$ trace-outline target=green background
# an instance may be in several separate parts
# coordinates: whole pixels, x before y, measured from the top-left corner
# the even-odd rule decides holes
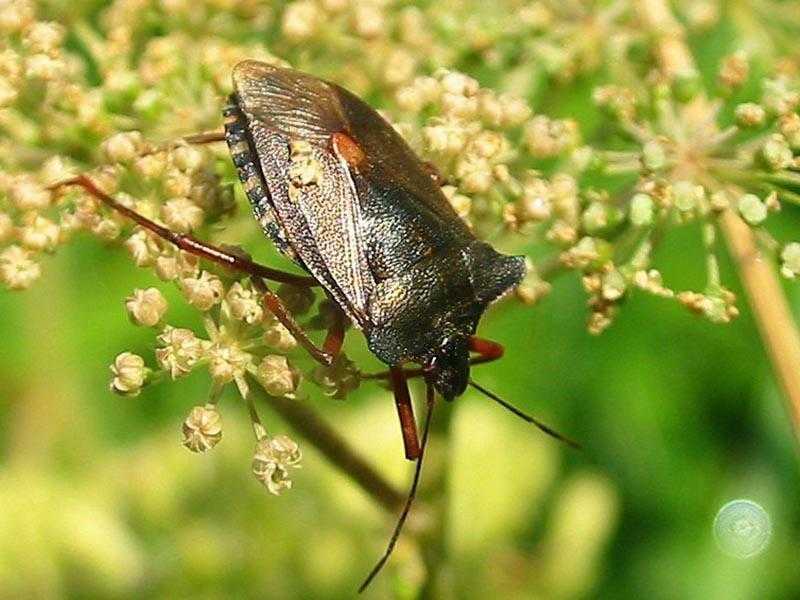
[[[504,343],[508,353],[501,362],[475,369],[475,379],[584,444],[582,454],[559,445],[470,391],[454,403],[449,444],[438,441],[431,451],[432,471],[449,459],[447,536],[448,578],[457,598],[542,598],[755,599],[800,597],[800,481],[796,443],[763,347],[730,263],[724,259],[723,277],[740,297],[741,318],[729,326],[711,325],[671,302],[633,292],[612,327],[598,338],[587,335],[585,296],[574,273],[556,280],[553,292],[534,308],[506,301],[484,318],[479,334]],[[278,498],[269,496],[249,472],[253,443],[243,404],[230,393],[223,401],[224,439],[206,456],[194,456],[180,446],[180,425],[191,407],[207,400],[209,377],[201,371],[173,384],[147,388],[138,398],[119,398],[108,392],[108,366],[123,349],[151,357],[154,333],[129,324],[122,301],[133,288],[158,284],[154,276],[133,268],[121,249],[83,237],[43,263],[44,277],[29,292],[0,294],[0,598],[230,598],[349,598],[384,546],[392,521],[304,441],[305,460],[291,491]],[[367,384],[342,403],[314,394],[307,400],[398,487],[411,481],[389,392]],[[773,539],[762,556],[745,561],[727,557],[716,548],[711,525],[720,506],[737,497],[760,502],[772,519]],[[698,227],[690,225],[669,231],[654,260],[674,289],[702,289],[706,281]],[[415,545],[403,539],[390,564],[365,597],[411,596],[422,567]],[[593,122],[589,80],[543,98],[539,108]],[[692,42],[708,78],[731,42],[723,31]],[[798,210],[788,208],[770,221],[785,240],[799,238]],[[173,325],[196,326],[197,315],[183,308],[174,289],[164,288],[171,301],[168,319]],[[367,371],[378,367],[355,332],[347,349]],[[257,256],[267,246],[254,227],[244,245]],[[800,291],[796,284],[785,287],[796,317],[800,311]],[[275,431],[285,430],[279,418],[265,409],[263,416]]]

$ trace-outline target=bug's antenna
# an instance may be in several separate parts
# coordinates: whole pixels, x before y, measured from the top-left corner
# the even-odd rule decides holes
[[[582,446],[577,442],[558,432],[546,424],[527,414],[477,383],[470,379],[469,385],[527,422],[532,424],[546,434],[574,448],[581,450]]]
[[[361,593],[366,589],[381,570],[392,553],[409,513],[417,491],[423,460],[425,453],[433,410],[435,392],[432,384],[428,381],[426,394],[427,410],[423,429],[420,452],[417,461],[411,487],[406,501],[385,551],[383,555],[375,565],[357,591]]]

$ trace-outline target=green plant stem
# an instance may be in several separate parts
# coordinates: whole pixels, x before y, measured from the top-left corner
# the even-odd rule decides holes
[[[800,336],[773,269],[761,256],[752,232],[734,212],[728,210],[721,217],[721,226],[745,287],[753,313],[777,378],[785,393],[789,413],[796,435],[800,439]]]

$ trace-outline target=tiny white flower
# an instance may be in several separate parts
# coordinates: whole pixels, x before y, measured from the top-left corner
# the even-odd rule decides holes
[[[11,289],[17,290],[28,289],[41,275],[41,268],[39,264],[31,259],[29,252],[16,245],[11,245],[0,254],[0,279]]]
[[[215,405],[210,404],[205,406],[194,406],[182,426],[183,438],[182,444],[191,451],[197,453],[205,453],[216,445],[222,439],[222,431],[221,416]]]

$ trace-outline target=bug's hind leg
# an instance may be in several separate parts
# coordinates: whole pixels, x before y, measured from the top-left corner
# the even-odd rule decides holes
[[[151,220],[121,204],[108,194],[103,191],[84,173],[71,179],[53,185],[48,189],[55,190],[70,186],[80,187],[109,207],[130,219],[145,229],[173,244],[182,250],[217,263],[235,271],[246,273],[252,276],[303,287],[318,286],[318,282],[312,277],[293,274],[261,265],[241,256],[188,235],[177,233]]]

